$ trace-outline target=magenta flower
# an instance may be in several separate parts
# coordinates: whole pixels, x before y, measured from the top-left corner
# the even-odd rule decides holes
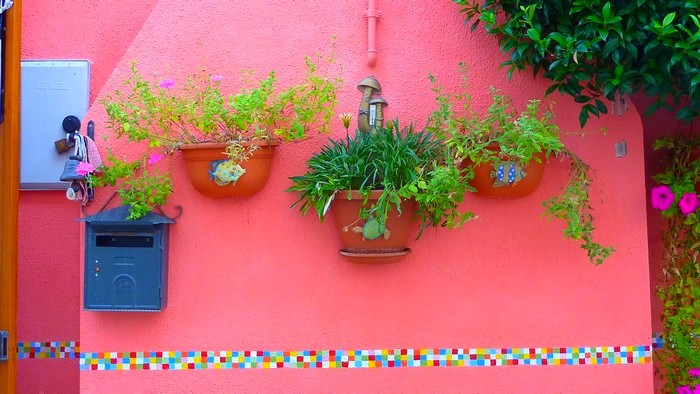
[[[661,185],[651,189],[651,206],[657,209],[664,211],[670,208],[676,198],[671,191],[671,188],[665,185]]]
[[[164,156],[158,153],[152,153],[149,157],[147,163],[149,164],[147,165],[152,165],[160,161],[163,157]]]
[[[223,76],[219,75],[213,75],[210,77],[210,81],[212,82],[216,82],[221,81],[225,78]]]
[[[677,393],[680,394],[693,394],[689,386],[681,386],[677,387]]]
[[[697,369],[692,369],[688,371],[689,376],[700,377],[700,368],[695,368]]]
[[[159,86],[162,88],[169,89],[175,86],[177,84],[176,83],[175,79],[171,78],[167,78],[160,82]]]
[[[674,201],[675,197],[669,187],[665,185],[661,185],[656,187],[652,189],[651,194],[651,201],[652,207],[661,210],[665,210],[671,207]]]
[[[95,169],[93,165],[87,162],[82,161],[77,165],[76,169],[76,173],[81,176],[84,176],[88,174],[93,172]]]
[[[691,214],[695,211],[700,207],[700,200],[696,194],[692,193],[686,193],[679,202],[679,206],[683,214],[687,216]],[[698,375],[694,375],[700,377],[700,369],[690,371],[697,371]]]

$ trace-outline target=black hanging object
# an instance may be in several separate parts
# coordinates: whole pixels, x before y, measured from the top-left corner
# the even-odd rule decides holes
[[[67,116],[63,119],[62,126],[65,132],[68,133],[76,132],[80,130],[81,124],[80,119],[75,116],[71,115]]]

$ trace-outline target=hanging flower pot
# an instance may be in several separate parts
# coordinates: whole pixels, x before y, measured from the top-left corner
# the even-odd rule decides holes
[[[546,158],[544,152],[538,152],[533,155],[533,159],[524,166],[516,160],[505,160],[498,163],[484,163],[474,166],[474,178],[470,181],[470,185],[476,189],[476,194],[483,196],[494,198],[517,198],[529,195],[537,189],[542,179]],[[500,149],[497,144],[487,147],[495,155]],[[474,165],[468,160],[466,160],[466,165]]]
[[[411,251],[407,246],[410,240],[415,237],[416,223],[415,217],[416,203],[412,200],[403,201],[401,205],[402,212],[400,213],[395,209],[390,212],[383,228],[373,216],[366,220],[359,217],[359,213],[364,206],[372,205],[381,196],[382,190],[372,190],[365,204],[365,197],[361,196],[358,191],[341,191],[336,194],[331,206],[331,209],[342,246],[340,254],[346,257],[349,261],[359,263],[391,263],[403,260]]]
[[[428,131],[415,131],[412,124],[402,129],[397,119],[385,126],[377,124],[373,132],[360,132],[339,140],[331,140],[307,161],[308,169],[303,175],[291,177],[293,184],[287,191],[298,193],[299,199],[291,206],[298,206],[302,215],[313,209],[321,220],[332,214],[342,245],[340,253],[350,261],[361,263],[385,263],[401,261],[411,252],[407,244],[418,235],[417,229],[431,227],[456,228],[474,215],[457,209],[463,195],[468,188],[465,178],[452,159],[448,160],[445,145]]]
[[[228,144],[222,143],[210,143],[188,144],[180,146],[186,165],[188,176],[195,189],[206,196],[214,198],[243,197],[252,196],[261,190],[267,182],[276,145],[265,142],[249,142],[240,144],[245,148],[253,148],[252,152],[248,159],[237,164],[228,159],[226,152]]]

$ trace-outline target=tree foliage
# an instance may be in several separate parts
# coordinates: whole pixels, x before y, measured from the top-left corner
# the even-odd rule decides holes
[[[661,107],[677,109],[677,118],[688,121],[700,114],[700,33],[699,5],[697,0],[610,0],[564,0],[560,1],[532,0],[453,0],[462,6],[461,11],[472,24],[472,31],[482,22],[488,33],[496,36],[501,50],[510,56],[502,65],[507,68],[509,78],[515,72],[531,67],[534,75],[540,74],[552,81],[547,94],[558,91],[573,97],[582,107],[579,119],[582,127],[592,115],[597,116],[608,112],[608,100],[614,100],[621,94],[643,92],[657,99],[646,113],[651,113]]]

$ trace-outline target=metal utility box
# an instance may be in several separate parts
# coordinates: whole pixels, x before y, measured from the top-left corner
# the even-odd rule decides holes
[[[168,249],[169,227],[174,221],[161,215],[152,212],[137,220],[125,220],[129,214],[129,206],[123,206],[80,219],[86,223],[85,238],[84,299],[84,309],[96,311],[159,311],[167,306]]]
[[[74,150],[60,154],[56,150],[54,142],[67,137],[62,125],[63,119],[70,114],[82,120],[89,108],[90,64],[84,60],[42,60],[40,61],[21,61],[20,154],[20,188],[24,190],[64,190],[70,185],[60,180],[64,165]],[[86,134],[83,128],[82,134]]]

